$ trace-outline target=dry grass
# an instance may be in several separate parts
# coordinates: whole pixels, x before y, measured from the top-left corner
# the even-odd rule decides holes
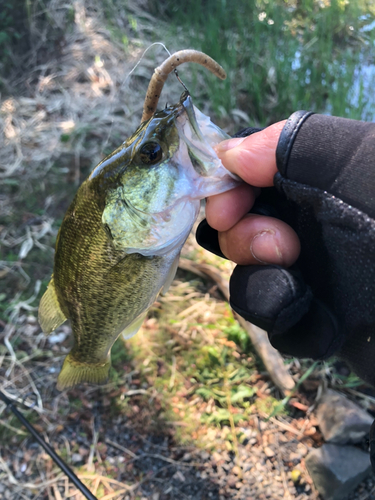
[[[67,154],[71,155],[78,170],[82,156],[87,158],[93,167],[100,159],[110,137],[126,138],[130,131],[134,130],[139,122],[142,108],[142,87],[137,90],[129,87],[126,76],[139,57],[144,48],[131,46],[125,58],[124,49],[111,41],[110,34],[103,27],[103,19],[91,16],[82,2],[76,2],[75,7],[74,29],[66,34],[61,57],[49,60],[41,67],[37,68],[37,82],[33,82],[31,96],[4,100],[1,107],[1,127],[5,142],[2,147],[0,161],[3,176],[8,177],[20,171],[37,175],[46,174],[54,163]],[[146,76],[153,69],[154,61],[145,59],[143,70]],[[91,135],[90,148],[84,145],[87,135]]]

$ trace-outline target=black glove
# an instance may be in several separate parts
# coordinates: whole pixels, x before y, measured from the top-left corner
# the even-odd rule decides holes
[[[277,217],[290,225],[297,233],[301,242],[301,254],[296,264],[287,269],[272,265],[264,266],[236,266],[230,281],[231,307],[244,318],[266,330],[272,345],[284,354],[315,359],[325,359],[335,354],[345,359],[360,377],[375,386],[375,124],[313,114],[301,111],[293,114],[282,131],[276,153],[278,172],[274,179],[274,188],[264,188],[251,212]],[[204,220],[197,229],[197,241],[204,247],[222,256],[218,243],[217,233]],[[253,134],[258,129],[248,129],[236,136]]]

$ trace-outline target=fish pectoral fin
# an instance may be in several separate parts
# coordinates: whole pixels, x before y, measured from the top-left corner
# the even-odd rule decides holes
[[[84,382],[88,382],[96,384],[103,384],[107,381],[111,364],[110,357],[110,353],[107,358],[103,363],[94,363],[90,364],[76,361],[72,355],[68,354],[64,361],[62,369],[58,377],[56,388],[61,391],[63,390]]]
[[[46,291],[42,297],[39,307],[38,315],[38,319],[41,327],[44,333],[48,334],[55,330],[59,326],[66,321],[67,318],[61,309],[58,300],[55,289],[54,281],[52,277]]]
[[[180,254],[178,254],[175,259],[169,271],[165,282],[162,288],[160,294],[164,295],[168,292],[169,288],[175,277],[177,270],[179,262]]]
[[[129,325],[124,329],[121,333],[123,340],[125,340],[129,339],[135,335],[139,330],[146,316],[147,312],[147,311],[140,315]]]

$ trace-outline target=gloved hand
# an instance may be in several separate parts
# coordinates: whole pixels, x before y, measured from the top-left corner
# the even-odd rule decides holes
[[[375,386],[375,124],[296,111],[285,123],[279,123],[245,140],[229,150],[230,141],[218,153],[226,167],[239,175],[249,184],[263,188],[254,202],[257,192],[247,184],[238,189],[235,195],[228,193],[210,199],[206,209],[211,228],[205,219],[197,229],[197,240],[202,246],[219,255],[228,257],[238,263],[230,280],[231,307],[244,318],[266,330],[272,345],[284,354],[315,359],[325,359],[335,354],[346,360],[360,377]],[[253,134],[257,129],[247,129],[239,135]],[[256,240],[260,234],[267,237]],[[244,215],[251,208],[251,214]]]

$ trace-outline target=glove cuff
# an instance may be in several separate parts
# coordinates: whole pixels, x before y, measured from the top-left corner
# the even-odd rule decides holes
[[[307,118],[313,114],[312,112],[302,110],[293,113],[287,121],[281,133],[276,151],[276,160],[278,171],[287,177],[287,167],[295,139],[300,129]]]

